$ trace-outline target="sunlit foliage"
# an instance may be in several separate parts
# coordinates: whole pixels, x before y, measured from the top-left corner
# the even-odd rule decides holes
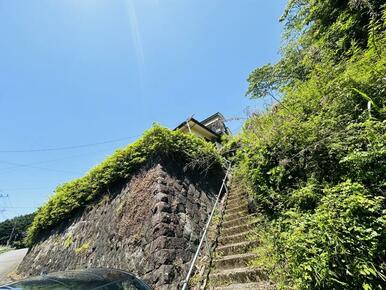
[[[9,246],[16,248],[23,248],[26,246],[24,240],[26,236],[27,229],[31,224],[35,214],[26,214],[28,215],[23,215],[12,218],[13,219],[8,219],[0,223],[0,245],[5,245],[9,244]]]
[[[117,151],[103,162],[88,173],[83,177],[67,183],[58,187],[49,201],[38,210],[31,226],[28,231],[27,242],[31,245],[38,240],[40,236],[60,223],[67,220],[75,215],[77,211],[92,203],[97,198],[109,194],[109,189],[126,181],[134,174],[143,167],[153,165],[159,162],[164,162],[182,165],[187,165],[191,163],[195,166],[204,166],[201,170],[219,170],[222,161],[214,145],[190,134],[185,134],[180,131],[173,131],[157,125],[145,132],[139,140],[123,149]],[[204,159],[204,163],[195,161]]]
[[[260,254],[256,264],[267,269],[280,288],[311,289],[386,289],[386,32],[386,16],[383,1],[369,0],[344,1],[294,0],[289,2],[282,19],[286,25],[285,41],[281,60],[276,64],[258,68],[250,74],[248,95],[252,98],[272,96],[280,100],[271,110],[250,118],[246,123],[239,139],[240,147],[237,154],[238,172],[248,184],[259,210],[266,218],[261,237]]]

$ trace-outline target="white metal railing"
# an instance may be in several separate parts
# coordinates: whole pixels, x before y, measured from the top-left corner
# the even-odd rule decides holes
[[[205,240],[207,243],[207,233],[213,217],[216,209],[218,205],[219,201],[222,191],[226,186],[225,184],[231,168],[231,164],[229,163],[226,173],[223,180],[219,191],[214,205],[203,232],[201,239],[192,261],[188,272],[184,281],[184,283],[181,289],[182,290],[186,290],[196,262],[201,250],[202,246]]]

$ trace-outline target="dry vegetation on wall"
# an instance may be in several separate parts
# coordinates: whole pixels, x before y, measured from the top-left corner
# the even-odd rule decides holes
[[[123,204],[117,209],[118,216],[117,223],[118,230],[117,234],[122,237],[126,236],[131,236],[136,233],[141,232],[140,230],[143,226],[142,222],[144,221],[146,217],[149,213],[149,210],[152,206],[152,197],[144,190],[151,187],[157,177],[157,171],[147,171],[145,172],[141,172],[131,179],[130,185],[131,187],[130,195],[125,196]],[[132,214],[130,215],[125,215],[125,212],[127,212],[127,208],[131,208]],[[131,199],[132,196],[134,196],[135,200]]]
[[[111,156],[83,177],[67,183],[57,188],[49,201],[38,210],[31,226],[28,231],[27,241],[30,246],[40,238],[41,234],[57,225],[62,221],[72,217],[76,211],[91,203],[97,198],[104,194],[108,194],[108,189],[113,186],[127,180],[140,169],[145,166],[150,166],[158,162],[173,162],[182,166],[192,164],[193,160],[201,159],[206,161],[205,163],[195,164],[197,170],[217,170],[221,168],[222,160],[214,145],[192,135],[185,134],[180,131],[173,131],[157,125],[145,132],[139,140],[123,149],[118,150]],[[187,170],[192,170],[191,166]]]

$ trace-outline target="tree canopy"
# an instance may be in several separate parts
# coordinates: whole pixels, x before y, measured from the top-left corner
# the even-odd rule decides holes
[[[239,148],[235,158],[239,174],[247,185],[265,222],[258,227],[261,244],[257,250],[259,254],[255,264],[267,270],[280,288],[311,289],[385,289],[386,283],[386,17],[384,1],[372,0],[290,0],[281,19],[285,26],[280,60],[275,64],[268,64],[256,69],[250,74],[247,94],[250,98],[273,97],[279,101],[273,108],[249,118],[238,138]]]
[[[21,248],[26,246],[24,239],[25,239],[27,232],[28,227],[31,225],[34,215],[35,214],[26,214],[28,215],[23,215],[15,217],[11,219],[8,219],[0,223],[0,245],[5,245],[9,244],[9,246],[17,248]]]

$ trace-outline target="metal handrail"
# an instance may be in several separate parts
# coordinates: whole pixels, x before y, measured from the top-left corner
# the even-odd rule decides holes
[[[181,290],[186,290],[191,276],[193,272],[194,266],[198,257],[203,244],[206,238],[207,233],[213,217],[219,201],[221,194],[222,191],[224,187],[231,167],[231,164],[229,164],[225,175],[223,180],[219,191],[214,205],[211,213],[209,217],[203,233],[198,247],[191,263],[191,265],[188,272]]]

